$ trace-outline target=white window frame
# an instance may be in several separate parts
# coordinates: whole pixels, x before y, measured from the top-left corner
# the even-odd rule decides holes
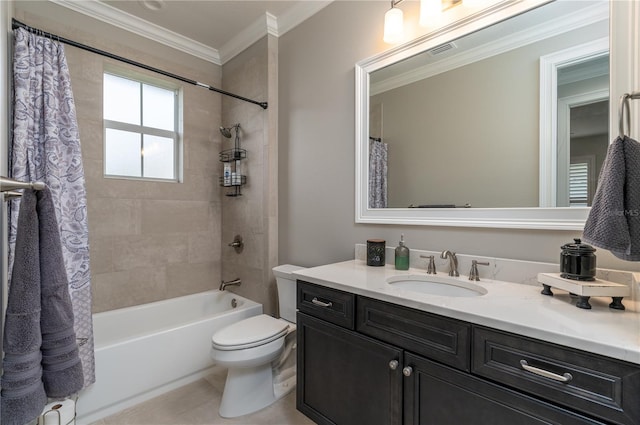
[[[117,69],[105,69],[102,73],[133,81],[140,83],[140,109],[141,118],[143,113],[142,90],[144,84],[174,92],[174,131],[110,120],[105,119],[103,114],[103,174],[105,178],[168,182],[182,182],[183,160],[182,133],[183,113],[182,90],[179,85],[171,84],[166,81],[125,70]],[[140,156],[142,176],[136,176],[107,174],[106,151],[106,135],[107,129],[119,130],[141,134],[141,151]],[[173,140],[174,159],[173,168],[173,178],[169,179],[144,176],[144,157],[142,151],[144,147],[144,135],[168,138]]]

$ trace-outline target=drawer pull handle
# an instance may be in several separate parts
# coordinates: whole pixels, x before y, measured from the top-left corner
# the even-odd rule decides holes
[[[398,368],[399,364],[398,360],[393,360],[389,362],[389,368],[392,370],[396,370]]]
[[[408,367],[403,368],[403,375],[407,377],[411,376],[413,370],[411,366],[406,366]]]
[[[544,377],[564,383],[567,383],[572,380],[573,376],[569,373],[565,373],[561,375],[538,368],[529,365],[527,361],[523,359],[524,360],[520,360],[520,364],[524,370]]]
[[[332,306],[332,302],[328,302],[328,303],[318,300],[316,296],[312,299],[312,303],[319,306],[327,308]]]

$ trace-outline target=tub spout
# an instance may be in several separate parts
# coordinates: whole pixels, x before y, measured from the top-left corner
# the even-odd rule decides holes
[[[219,288],[220,291],[224,291],[227,286],[240,286],[241,284],[241,280],[240,278],[236,278],[236,279],[229,281],[225,282],[223,279],[221,282],[221,284]]]

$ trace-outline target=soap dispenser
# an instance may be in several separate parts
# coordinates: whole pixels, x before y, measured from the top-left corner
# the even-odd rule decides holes
[[[395,250],[395,268],[398,270],[409,270],[409,256],[410,252],[409,248],[405,246],[404,240],[404,236],[405,235],[401,234],[401,238],[399,244]]]

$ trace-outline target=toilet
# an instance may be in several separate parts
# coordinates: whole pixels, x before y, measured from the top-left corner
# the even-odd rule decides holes
[[[216,364],[229,368],[219,411],[220,416],[227,418],[242,416],[259,410],[268,406],[295,388],[295,363],[296,325],[296,281],[291,273],[304,267],[289,265],[283,265],[272,268],[276,278],[280,316],[280,320],[264,314],[251,317],[232,324],[217,331],[212,337],[211,355]]]

